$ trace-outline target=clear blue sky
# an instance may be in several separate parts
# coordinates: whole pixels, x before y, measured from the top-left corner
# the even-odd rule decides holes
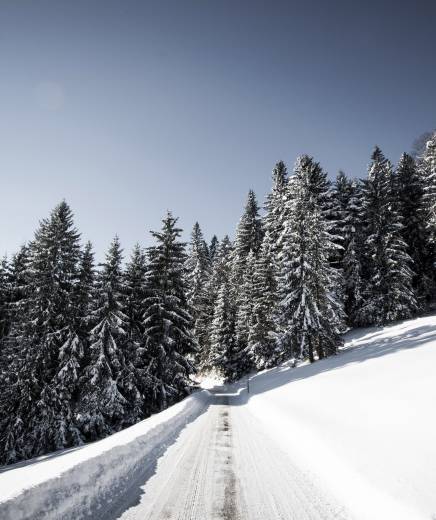
[[[135,241],[150,245],[149,230],[157,228],[167,208],[180,217],[180,225],[188,230],[197,219],[207,235],[233,233],[249,188],[253,188],[262,202],[270,184],[270,172],[276,160],[283,159],[291,168],[298,153],[311,153],[333,177],[340,168],[352,176],[364,176],[373,145],[377,143],[394,162],[421,132],[436,127],[436,1],[391,1],[157,0],[3,0],[0,5],[0,169],[1,175],[0,250],[12,252],[26,239],[31,239],[38,222],[64,197],[71,205],[83,238],[92,240],[100,258],[114,234],[118,233],[127,253]]]

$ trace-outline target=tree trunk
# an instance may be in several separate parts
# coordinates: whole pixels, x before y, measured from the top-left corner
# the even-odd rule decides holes
[[[313,363],[315,361],[314,358],[313,347],[312,342],[310,336],[308,339],[308,351],[309,359],[310,363]]]

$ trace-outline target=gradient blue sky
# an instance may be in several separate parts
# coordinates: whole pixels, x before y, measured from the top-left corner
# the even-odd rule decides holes
[[[150,245],[149,230],[157,228],[166,209],[171,209],[187,232],[198,219],[206,235],[233,233],[249,188],[254,188],[261,202],[270,186],[270,170],[279,158],[292,166],[298,153],[311,153],[333,177],[340,168],[352,176],[364,176],[373,145],[377,143],[394,162],[419,134],[436,126],[436,1],[336,1],[140,0],[2,0],[0,4],[0,123],[1,221],[0,250],[10,253],[31,237],[40,220],[64,197],[71,204],[84,239],[92,239],[100,259],[114,233],[118,233],[127,253],[135,241]]]

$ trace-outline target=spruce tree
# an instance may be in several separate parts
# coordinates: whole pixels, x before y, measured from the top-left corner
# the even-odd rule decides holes
[[[207,301],[209,297],[207,290],[207,286],[211,273],[211,262],[208,249],[198,222],[196,222],[192,230],[188,256],[185,263],[187,294],[188,303],[191,309],[193,320],[193,330],[194,336],[201,349],[207,342],[208,329],[204,327],[203,313],[207,312]]]
[[[328,182],[324,173],[318,163],[308,156],[302,156],[297,160],[294,176],[290,182],[292,192],[291,203],[287,210],[290,217],[286,223],[281,264],[280,285],[281,300],[280,305],[281,343],[284,355],[304,358],[308,357],[312,363],[315,358],[315,351],[319,359],[334,353],[341,342],[339,333],[342,319],[341,304],[335,300],[334,295],[336,291],[337,277],[336,271],[330,265],[329,258],[335,246],[329,231],[331,227],[322,205],[327,196]]]
[[[126,361],[130,371],[134,376],[135,385],[141,394],[142,404],[140,409],[138,406],[134,409],[137,417],[132,420],[138,420],[149,415],[152,411],[150,400],[151,378],[148,372],[148,365],[150,361],[150,357],[146,347],[146,343],[144,333],[143,316],[145,308],[147,268],[146,254],[137,243],[133,250],[129,261],[126,266],[125,275],[125,313],[127,317],[126,324],[127,345],[126,354]]]
[[[269,248],[276,257],[280,252],[280,240],[283,230],[285,215],[285,203],[287,191],[288,175],[287,168],[283,161],[279,161],[275,166],[272,173],[272,188],[266,199],[265,206],[264,227],[269,236],[270,244]]]
[[[78,323],[77,328],[79,336],[84,344],[88,344],[89,333],[92,322],[91,314],[93,309],[93,299],[96,293],[94,287],[96,275],[95,271],[94,254],[92,244],[88,240],[82,252],[79,265],[78,282],[75,295],[76,301]],[[88,360],[89,351],[85,347],[85,365]]]
[[[68,204],[64,201],[54,209],[49,218],[42,221],[29,250],[29,285],[23,310],[22,329],[16,337],[17,347],[21,354],[16,366],[17,376],[8,393],[6,410],[8,418],[4,425],[0,445],[4,462],[11,462],[77,444],[80,438],[74,419],[74,405],[71,401],[71,393],[76,382],[76,353],[73,353],[76,340],[74,294],[77,282],[78,264],[80,255],[79,236],[73,225],[73,217]],[[69,348],[72,355],[67,361],[65,353]]]
[[[7,326],[4,330],[4,334],[0,351],[0,391],[1,395],[5,395],[10,390],[18,372],[19,360],[22,357],[23,353],[19,347],[19,340],[23,332],[26,314],[25,309],[29,287],[29,273],[28,269],[29,257],[29,248],[23,245],[18,252],[12,256],[7,275],[6,285],[8,294],[5,306],[3,310]]]
[[[343,233],[343,254],[342,259],[343,281],[344,286],[343,293],[344,310],[349,326],[359,325],[357,316],[362,303],[362,272],[363,240],[361,220],[361,185],[356,181],[352,181],[349,186],[350,191],[345,210]]]
[[[242,282],[246,260],[251,250],[256,257],[261,245],[263,233],[261,219],[259,215],[259,209],[254,192],[251,189],[248,194],[247,200],[244,211],[237,228],[233,254],[234,258],[233,274],[234,278],[233,283],[237,286]]]
[[[1,351],[4,338],[8,335],[10,323],[9,322],[9,311],[10,287],[9,264],[6,256],[0,260],[0,357],[1,355]]]
[[[206,299],[204,300],[203,311],[199,317],[197,325],[199,329],[207,331],[200,346],[199,363],[200,369],[206,371],[211,369],[213,365],[212,361],[213,357],[211,354],[212,332],[212,324],[219,291],[221,287],[225,282],[231,291],[232,305],[235,306],[235,293],[234,288],[230,289],[230,281],[232,277],[232,269],[233,245],[229,237],[226,235],[219,244],[212,266],[211,273],[206,286]]]
[[[236,322],[235,327],[237,348],[233,352],[234,358],[229,360],[233,366],[235,377],[242,375],[250,371],[254,365],[253,360],[249,354],[248,344],[249,334],[252,324],[255,299],[254,290],[254,280],[256,259],[253,250],[250,251],[247,257],[243,274],[242,282],[238,290],[238,304],[236,312]]]
[[[267,231],[264,237],[263,243],[257,259],[254,266],[252,296],[252,314],[250,318],[250,323],[248,337],[248,355],[257,369],[269,368],[275,366],[283,360],[282,353],[277,344],[277,330],[275,318],[277,313],[278,293],[276,265],[273,258],[273,254],[271,250],[271,241]]]
[[[130,393],[136,396],[136,388],[131,392],[129,387],[132,383],[126,361],[126,327],[127,317],[125,313],[125,302],[122,265],[122,251],[118,237],[114,237],[97,277],[95,288],[95,294],[91,318],[94,323],[90,333],[90,360],[84,375],[79,406],[79,417],[81,429],[88,440],[93,440],[119,430],[126,425],[132,424],[130,412],[135,403],[129,402],[127,398]]]
[[[227,381],[234,381],[239,375],[239,370],[235,370],[235,355],[238,353],[237,348],[235,325],[236,319],[234,302],[232,302],[232,293],[229,279],[225,278],[222,282],[219,288],[211,326],[211,344],[208,361],[208,366],[219,373]]]
[[[364,227],[364,271],[365,285],[363,291],[363,304],[358,313],[358,321],[363,324],[382,324],[387,322],[411,317],[418,307],[412,286],[413,272],[411,268],[411,259],[407,253],[407,246],[401,235],[403,227],[401,217],[398,211],[398,202],[394,176],[391,165],[377,146],[372,155],[372,162],[369,169],[368,179],[363,182],[362,197],[362,220]]]
[[[192,332],[193,321],[187,299],[187,290],[184,273],[185,256],[185,244],[178,240],[182,231],[176,226],[177,220],[169,212],[162,222],[161,232],[151,232],[157,243],[148,249],[148,264],[144,320],[144,331],[147,350],[150,356],[149,373],[154,378],[153,403],[155,409],[160,410],[190,393],[193,386],[189,376],[195,372],[191,359],[198,350]]]
[[[434,299],[436,276],[435,268],[436,236],[436,132],[434,132],[430,139],[427,141],[424,153],[418,160],[418,173],[423,186],[424,193],[422,199],[420,217],[426,223],[425,232],[423,238],[425,246],[423,263],[425,272],[424,284],[424,292],[429,300]]]
[[[216,235],[214,235],[211,240],[209,247],[209,256],[211,265],[213,264],[215,259],[218,252],[219,245],[219,241]]]
[[[434,283],[433,254],[434,249],[429,240],[429,232],[426,215],[421,209],[424,202],[425,179],[420,174],[414,160],[410,155],[403,153],[396,169],[395,184],[398,212],[402,222],[401,235],[407,246],[406,252],[412,259],[412,267],[414,272],[413,285],[420,307],[425,307],[427,300],[431,298]]]
[[[331,232],[334,241],[338,247],[334,248],[333,254],[331,260],[332,265],[341,270],[343,266],[343,259],[347,244],[344,243],[347,225],[348,207],[352,193],[352,181],[348,179],[344,172],[340,171],[337,176],[335,182],[329,192],[327,207],[328,218],[332,223]]]
[[[246,356],[248,341],[248,332],[249,326],[244,317],[249,315],[249,307],[248,303],[250,299],[248,295],[250,282],[253,273],[254,261],[258,254],[260,249],[263,236],[262,222],[259,214],[259,210],[254,192],[250,190],[248,196],[246,205],[244,211],[237,228],[234,248],[233,253],[231,288],[236,306],[236,322],[237,345],[234,351],[234,358],[232,361],[235,373],[242,374],[249,370],[250,363]],[[251,263],[248,267],[247,263],[250,258]]]

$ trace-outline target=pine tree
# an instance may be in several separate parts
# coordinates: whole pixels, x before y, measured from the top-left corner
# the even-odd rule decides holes
[[[145,303],[144,324],[147,350],[150,356],[149,372],[153,377],[155,382],[153,399],[154,409],[159,410],[184,397],[191,391],[192,385],[189,376],[195,372],[191,359],[197,348],[192,332],[193,322],[187,300],[187,290],[184,278],[185,244],[178,240],[182,230],[176,227],[177,220],[168,212],[160,232],[151,232],[158,244],[148,249],[147,296]]]
[[[122,251],[118,237],[115,237],[111,244],[97,277],[94,301],[91,317],[95,325],[90,332],[90,360],[84,375],[79,406],[79,416],[80,426],[87,439],[93,440],[111,433],[120,429],[124,426],[132,423],[129,414],[132,405],[127,398],[128,385],[131,383],[126,365],[126,322],[123,278],[122,267]],[[136,388],[132,392],[136,395]]]
[[[426,300],[430,299],[434,284],[433,261],[433,247],[430,242],[426,216],[422,209],[425,185],[424,179],[419,173],[414,160],[410,155],[404,153],[401,157],[396,170],[395,183],[396,195],[398,199],[397,209],[403,223],[401,234],[403,240],[407,246],[407,254],[411,257],[414,274],[413,285],[421,307],[425,307]]]
[[[7,325],[4,330],[4,334],[0,350],[0,394],[5,395],[16,380],[16,376],[18,371],[19,361],[23,354],[19,346],[19,340],[23,331],[25,312],[25,306],[27,299],[29,284],[28,276],[29,248],[26,246],[22,246],[18,253],[14,254],[10,263],[5,283],[8,294],[5,307],[3,309],[4,314]]]
[[[8,335],[10,323],[9,322],[9,311],[8,311],[10,295],[9,272],[9,267],[6,255],[0,262],[0,351],[1,351],[4,338]]]
[[[242,282],[238,290],[238,304],[236,312],[236,322],[235,326],[236,338],[236,347],[233,352],[233,359],[228,358],[232,365],[235,378],[249,372],[253,368],[254,364],[253,360],[249,354],[248,343],[250,329],[252,325],[254,306],[254,285],[255,265],[256,259],[251,249],[247,257],[243,274]]]
[[[209,254],[210,262],[211,266],[213,264],[215,259],[218,252],[219,245],[219,241],[216,235],[214,235],[211,240],[209,247]]]
[[[263,243],[254,267],[253,280],[253,286],[252,315],[250,319],[250,324],[248,338],[248,356],[252,361],[257,369],[269,368],[275,366],[283,360],[282,353],[277,344],[277,329],[275,319],[278,301],[278,292],[276,268],[271,249],[271,241],[267,231],[264,237]]]
[[[234,366],[233,370],[235,374],[242,374],[248,371],[251,364],[247,358],[248,335],[249,325],[244,318],[249,315],[248,295],[250,282],[248,278],[252,277],[254,264],[254,260],[257,256],[260,249],[263,236],[262,222],[259,216],[259,210],[254,192],[250,190],[248,195],[247,202],[236,232],[235,244],[233,252],[231,288],[236,306],[236,322],[237,345],[234,351],[234,359],[231,361]],[[248,267],[248,259],[251,259],[251,263]]]
[[[286,166],[283,161],[279,161],[275,166],[272,173],[272,180],[273,180],[271,192],[268,194],[265,205],[264,227],[269,236],[270,244],[270,248],[274,256],[278,256],[280,252],[279,240],[282,235],[285,217],[285,204],[287,192],[288,174]]]
[[[342,317],[341,305],[334,299],[335,287],[337,283],[336,271],[330,266],[329,259],[334,246],[329,230],[331,226],[328,222],[322,205],[327,195],[328,183],[325,175],[318,163],[308,156],[301,156],[297,161],[294,177],[289,185],[292,190],[291,204],[288,210],[289,218],[283,233],[284,241],[283,248],[280,279],[281,306],[281,343],[285,356],[308,357],[312,363],[315,358],[315,351],[320,359],[336,352],[337,347],[341,342],[339,334]]]
[[[94,287],[96,275],[95,271],[94,254],[91,242],[87,242],[81,254],[79,267],[78,282],[75,295],[77,312],[76,316],[78,321],[77,328],[79,336],[84,344],[88,342],[89,333],[92,321],[91,316],[93,304],[93,299],[95,295],[95,287]],[[85,349],[85,365],[88,358],[88,349]]]
[[[10,270],[6,256],[0,263],[0,395],[2,395],[8,379],[10,353],[7,344],[7,339],[11,325],[11,314],[10,310],[11,298],[11,283]],[[0,398],[0,430],[1,432],[2,412],[2,403]]]
[[[146,342],[144,334],[143,316],[145,308],[147,268],[146,254],[137,243],[134,248],[129,261],[126,266],[125,275],[125,313],[127,317],[126,324],[127,345],[126,354],[126,362],[128,363],[130,372],[134,375],[134,382],[141,395],[142,403],[141,407],[135,406],[133,422],[151,414],[152,413],[150,392],[152,385],[151,378],[147,371],[150,360],[150,357],[146,347]]]
[[[419,158],[417,167],[420,180],[423,184],[424,191],[421,204],[420,218],[426,223],[425,232],[422,237],[425,245],[423,264],[424,262],[423,270],[425,270],[424,287],[424,292],[428,299],[433,299],[435,291],[436,276],[434,259],[436,250],[436,131],[427,142],[423,155]]]
[[[219,244],[212,266],[211,273],[206,286],[206,294],[207,298],[204,300],[203,311],[199,317],[198,328],[207,332],[201,345],[199,363],[200,369],[206,371],[212,369],[213,365],[212,359],[215,357],[211,354],[212,344],[212,325],[219,292],[221,287],[225,282],[230,288],[230,281],[232,277],[232,269],[233,245],[229,237],[226,235]],[[234,304],[234,291],[232,290],[233,306]]]
[[[53,210],[49,219],[43,220],[30,247],[29,284],[20,334],[16,337],[21,355],[16,366],[17,376],[8,393],[7,411],[8,419],[4,425],[0,445],[4,462],[11,462],[79,443],[79,434],[75,424],[71,399],[72,387],[66,388],[63,382],[68,380],[70,384],[75,384],[75,361],[65,362],[65,349],[74,342],[75,334],[74,325],[75,311],[73,295],[77,281],[77,269],[80,253],[79,236],[73,225],[73,217],[68,204],[64,201]]]
[[[344,292],[343,297],[345,315],[350,326],[358,325],[358,312],[362,304],[362,269],[363,241],[361,219],[361,188],[359,183],[353,180],[350,184],[350,192],[345,211],[343,234],[343,247],[344,251],[342,261]]]
[[[211,345],[208,362],[208,366],[215,370],[228,381],[234,381],[239,376],[239,371],[235,369],[234,359],[237,352],[236,345],[236,338],[235,323],[236,319],[234,302],[232,302],[232,293],[229,279],[225,278],[221,284],[214,309],[213,320],[211,326]]]
[[[188,257],[185,263],[186,275],[187,295],[188,303],[191,309],[194,324],[193,331],[194,336],[201,349],[207,342],[208,330],[203,326],[204,322],[203,315],[206,311],[207,301],[209,296],[207,292],[207,284],[211,274],[211,262],[208,249],[198,222],[196,222],[192,231]]]
[[[234,256],[234,263],[233,272],[234,278],[233,283],[237,286],[242,282],[245,265],[248,256],[251,250],[256,257],[261,245],[263,233],[261,219],[259,216],[259,209],[254,192],[251,189],[248,194],[247,200],[243,214],[239,222],[236,235],[233,254]]]
[[[344,172],[340,171],[336,177],[336,181],[328,193],[328,200],[327,207],[328,219],[333,223],[331,231],[334,242],[339,246],[335,248],[331,260],[332,265],[341,270],[343,266],[343,260],[347,244],[344,243],[347,225],[348,207],[352,193],[352,181],[348,179]]]
[[[407,252],[407,245],[401,236],[402,228],[401,217],[398,212],[398,201],[396,197],[395,181],[391,165],[377,146],[372,155],[372,162],[369,170],[368,179],[364,181],[362,193],[362,220],[364,224],[365,243],[364,272],[365,281],[364,294],[364,303],[358,314],[359,321],[364,324],[381,324],[391,321],[411,317],[417,308],[417,304],[412,286],[413,273],[410,267],[411,260]]]

